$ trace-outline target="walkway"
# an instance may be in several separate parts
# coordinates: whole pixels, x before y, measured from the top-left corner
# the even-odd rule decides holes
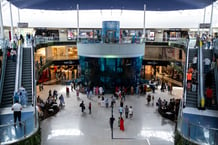
[[[133,106],[134,112],[133,119],[124,119],[125,131],[123,132],[119,130],[117,117],[119,116],[118,111],[119,102],[117,102],[114,109],[115,122],[114,125],[114,138],[116,139],[111,140],[111,131],[109,127],[109,118],[111,115],[111,108],[107,108],[98,106],[97,101],[97,96],[93,96],[92,100],[87,99],[86,95],[80,93],[80,99],[77,99],[75,91],[70,93],[69,97],[65,97],[66,106],[61,110],[56,115],[45,120],[41,122],[42,140],[42,145],[70,145],[74,144],[87,145],[161,145],[174,145],[174,135],[175,123],[169,120],[162,118],[157,111],[157,106],[147,105],[146,102],[145,96],[131,95],[127,96],[124,105]],[[56,89],[59,95],[62,94],[65,96],[66,86],[60,85],[51,85],[49,86],[44,86],[44,90],[38,93],[44,100],[47,98],[49,89]],[[182,92],[182,88],[174,88],[173,96],[169,96],[168,92],[160,92],[159,90],[154,94],[155,98],[155,103],[159,96],[160,97],[168,100],[173,97],[177,98],[181,96]],[[82,100],[84,100],[86,107],[86,113],[82,114],[79,105]],[[88,102],[92,102],[92,113],[90,116],[88,113]],[[112,95],[105,95],[105,97],[109,97]]]

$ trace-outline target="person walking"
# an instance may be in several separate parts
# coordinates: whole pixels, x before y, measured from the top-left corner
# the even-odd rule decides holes
[[[120,117],[122,117],[123,109],[124,108],[120,106],[119,109]]]
[[[20,126],[21,124],[21,113],[22,107],[18,100],[16,100],[14,104],[12,106],[12,111],[14,111],[14,126],[16,126],[16,121],[18,118],[19,124]]]
[[[124,131],[124,120],[121,116],[120,121],[120,130],[123,131]]]
[[[65,103],[63,95],[61,94],[59,98],[60,104],[59,106],[62,108],[64,105],[65,107]]]
[[[207,107],[211,107],[213,96],[213,90],[209,87],[207,87],[206,92],[206,97]]]
[[[110,118],[109,122],[110,124],[110,128],[113,129],[113,126],[115,119],[113,116],[113,114]]]
[[[85,105],[83,100],[80,104],[81,109],[82,113],[83,113],[85,109]]]
[[[152,107],[154,104],[154,94],[152,97]]]
[[[131,105],[129,108],[129,117],[132,118],[133,116],[133,109]]]
[[[89,108],[88,106],[89,112],[90,115],[91,113],[91,102],[89,102]]]
[[[129,113],[129,109],[127,105],[126,104],[125,111],[125,117],[128,118]]]
[[[76,94],[78,98],[79,96],[79,92],[80,88],[78,84],[76,88]]]
[[[70,84],[71,88],[72,93],[74,88],[73,80]]]

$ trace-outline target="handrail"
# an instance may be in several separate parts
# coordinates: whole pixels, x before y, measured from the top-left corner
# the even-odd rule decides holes
[[[216,92],[216,101],[218,104],[218,68],[216,63],[214,70],[215,84],[216,91],[215,89]]]
[[[216,128],[210,128],[205,126],[190,122],[190,121],[183,118],[181,118],[178,121],[177,129],[182,136],[186,139],[197,144],[210,144],[215,143],[216,139],[218,135],[218,129]],[[208,136],[206,135],[202,137],[203,132],[208,132],[206,133],[210,135],[210,139],[208,141]],[[191,132],[195,132],[195,135],[191,135]],[[185,127],[185,126],[188,128],[183,130],[182,126],[183,127]],[[201,138],[200,140],[198,139]]]
[[[18,43],[19,43],[18,47],[17,51],[18,49],[17,55],[16,68],[15,87],[14,92],[17,92],[21,84],[22,76],[22,59],[21,61],[22,57],[22,50],[23,48],[21,44],[21,42],[19,39]]]
[[[4,83],[5,73],[7,61],[7,40],[4,40],[3,49],[2,48],[3,53],[2,66],[1,72],[1,76],[0,91],[0,103],[1,105],[2,97]]]
[[[187,41],[186,57],[186,61],[184,69],[184,73],[185,72],[183,76],[183,96],[184,100],[183,101],[185,107],[186,105],[186,100],[187,86],[187,74],[188,70],[189,58],[189,52],[190,50],[189,45],[189,41]]]
[[[20,57],[21,61],[20,59],[20,65],[19,70],[20,68],[19,73],[19,81],[20,79],[18,86],[19,89],[21,86],[22,78],[23,64],[23,46],[21,41],[20,40],[21,45],[20,43],[21,47],[20,53]]]
[[[166,38],[162,37],[155,37],[155,39],[153,40],[146,38],[146,40],[142,37],[134,38],[134,42],[132,36],[128,36],[124,37],[118,41],[116,42],[120,44],[125,43],[123,44],[128,43],[128,44],[131,43],[137,43],[154,42],[163,42],[176,43],[184,45],[186,45],[187,39],[185,38],[177,38],[170,40],[163,40]],[[66,39],[68,38],[59,40],[53,39],[53,37],[47,37],[37,36],[39,37],[35,37],[34,43],[35,45],[40,44],[52,42],[64,42],[62,41],[76,42],[76,40]],[[80,41],[77,43],[102,43],[103,41],[101,38],[100,40],[96,38],[89,38],[83,37],[85,38],[80,38]]]
[[[204,47],[205,47],[207,46],[202,46],[202,42],[200,42],[200,48],[198,50],[198,107],[201,107],[202,109],[205,108],[205,102],[204,89],[204,83],[203,78],[204,74],[203,69],[203,51]],[[203,103],[204,101],[204,104],[201,103]]]
[[[32,100],[34,104],[33,109],[34,109],[33,116],[30,117],[23,121],[22,120],[22,124],[23,128],[20,128],[23,130],[23,134],[15,139],[13,138],[8,141],[3,141],[0,139],[1,144],[3,145],[10,144],[14,143],[19,142],[31,136],[37,132],[39,128],[38,115],[36,108],[36,97],[33,97],[33,100]],[[33,48],[31,48],[31,60],[32,80],[32,96],[35,96],[35,85],[34,76],[35,78],[34,71],[34,63]],[[21,63],[22,63],[23,48],[19,47],[21,48],[18,48],[18,52],[19,54],[17,58],[17,65],[19,64],[22,65]],[[20,69],[16,69],[16,78],[17,84],[16,88],[18,85],[20,81],[21,84],[21,77],[19,82],[19,75],[22,75],[22,66],[20,66]],[[0,125],[0,130],[2,130],[6,129],[7,131],[11,131],[10,127],[14,125],[14,123],[8,123],[10,124],[6,124]],[[31,121],[33,122],[33,127],[31,131],[30,132],[26,132],[29,130],[26,130],[26,124]],[[19,60],[20,63],[18,63]],[[18,71],[21,70],[20,72]],[[18,66],[17,68],[19,68]],[[18,72],[19,74],[18,76]]]
[[[32,95],[31,93],[32,97],[32,105],[36,106],[35,105],[34,103],[35,101],[34,102],[35,97],[34,89],[35,85],[35,76],[34,69],[35,65],[34,56],[33,57],[34,53],[32,45],[31,48],[31,78],[32,92],[31,91]]]
[[[31,136],[37,132],[39,128],[39,124],[38,120],[35,124],[33,124],[31,132],[28,133],[27,130],[27,126],[26,124],[31,121],[34,121],[33,116],[31,116],[26,119],[22,121],[21,122],[22,126],[19,128],[23,130],[23,134],[22,135],[17,137],[16,139],[13,138],[9,138],[12,140],[9,140],[5,141],[0,139],[1,145],[6,145],[11,144],[22,141],[23,140]],[[15,125],[15,123],[10,123],[6,124],[0,125],[0,130],[4,130],[5,127],[5,131],[6,129],[8,133],[6,134],[11,134],[10,132],[13,130],[9,129],[11,127]],[[38,118],[38,114],[36,113],[35,117]]]

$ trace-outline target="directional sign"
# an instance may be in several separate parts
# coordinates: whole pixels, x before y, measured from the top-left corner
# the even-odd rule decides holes
[[[25,23],[22,22],[18,23],[18,28],[28,28],[28,23]]]
[[[200,23],[199,28],[210,28],[210,23]]]

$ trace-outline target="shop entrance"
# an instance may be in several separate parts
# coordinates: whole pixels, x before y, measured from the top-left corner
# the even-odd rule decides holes
[[[77,65],[52,65],[51,67],[50,65],[51,79],[52,80],[57,80],[55,81],[60,82],[62,83],[67,82],[71,80],[79,78],[78,77],[78,70]]]

